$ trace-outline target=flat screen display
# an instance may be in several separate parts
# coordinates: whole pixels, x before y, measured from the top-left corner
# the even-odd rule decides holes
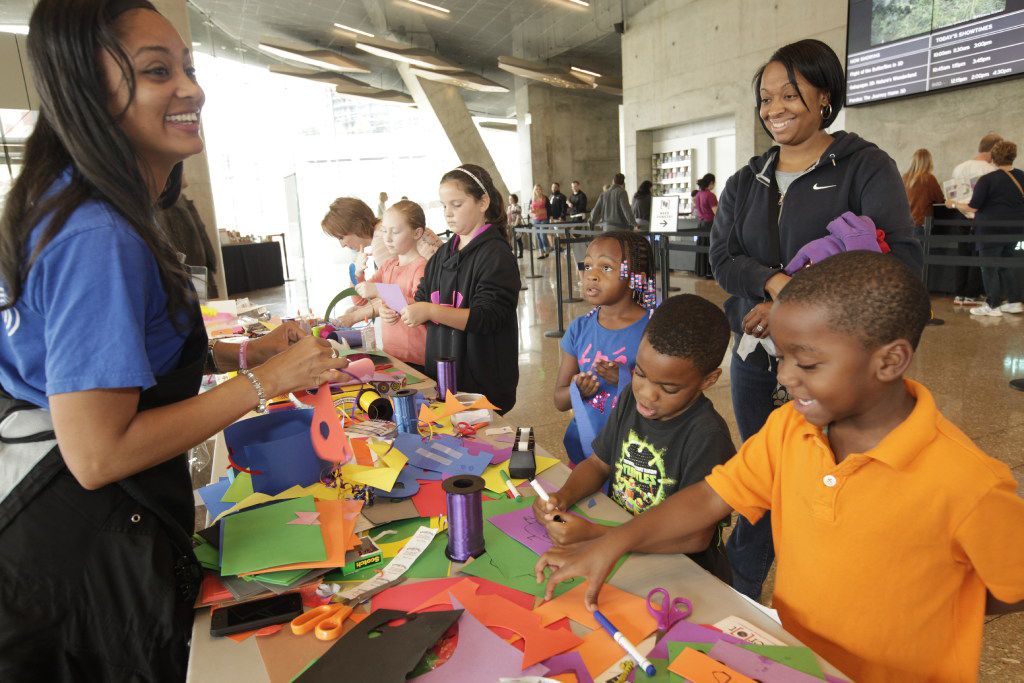
[[[973,84],[1024,73],[1024,0],[850,0],[847,39],[847,105],[862,104]]]

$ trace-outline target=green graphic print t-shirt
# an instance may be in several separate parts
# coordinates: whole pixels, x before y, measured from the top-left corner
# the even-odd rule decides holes
[[[684,412],[671,420],[663,421],[647,419],[638,414],[631,386],[624,389],[606,424],[593,443],[593,453],[612,468],[610,495],[615,502],[635,516],[660,503],[677,490],[703,480],[716,465],[722,464],[735,454],[728,427],[709,399],[702,395]]]

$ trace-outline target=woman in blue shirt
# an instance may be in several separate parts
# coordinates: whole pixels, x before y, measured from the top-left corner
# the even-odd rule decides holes
[[[192,610],[200,575],[190,542],[194,518],[191,484],[183,452],[213,435],[249,411],[265,409],[267,397],[339,378],[345,364],[324,342],[287,327],[245,348],[226,343],[207,344],[194,292],[176,254],[155,224],[154,207],[170,205],[179,194],[182,160],[202,150],[198,119],[205,98],[196,81],[189,51],[171,25],[145,0],[40,0],[32,14],[28,48],[40,101],[39,121],[28,142],[23,170],[8,196],[0,224],[0,276],[4,330],[0,337],[0,602],[0,680],[183,680]],[[197,397],[202,370],[234,370],[247,358],[255,368]]]

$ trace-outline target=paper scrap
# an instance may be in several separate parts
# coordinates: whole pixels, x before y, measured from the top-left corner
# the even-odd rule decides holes
[[[696,650],[688,648],[682,651],[678,657],[671,661],[668,667],[670,671],[683,677],[692,683],[720,683],[724,681],[731,683],[758,683],[754,680]]]
[[[378,296],[389,308],[397,313],[401,313],[409,305],[399,285],[395,284],[381,283],[376,283],[376,287]]]
[[[480,476],[484,478],[487,489],[496,493],[503,494],[507,488],[500,474],[503,470],[507,476],[509,473],[508,461],[499,464],[488,466]],[[536,455],[536,473],[538,474],[560,462],[559,460],[551,457],[540,455]],[[527,480],[525,479],[513,479],[512,479],[515,486]]]
[[[381,574],[341,593],[340,597],[344,599],[351,599],[386,584],[405,573],[422,553],[426,550],[433,540],[438,530],[428,527],[421,527],[413,536],[394,559],[385,567]]]
[[[311,512],[295,511],[296,518],[287,522],[288,524],[307,525],[320,525],[319,514],[318,512]]]
[[[647,604],[645,599],[606,583],[602,588],[599,597],[599,609],[609,620],[619,628],[629,641],[636,643],[642,641],[657,630],[657,623],[647,610]],[[562,595],[535,607],[534,612],[542,617],[542,622],[546,625],[565,617],[588,628],[600,630],[600,626],[589,610],[585,606],[584,597],[588,587],[587,582],[583,582]]]
[[[543,523],[536,520],[532,507],[512,511],[491,517],[488,521],[500,529],[510,537],[521,543],[538,555],[542,554],[551,548],[553,544]]]
[[[739,646],[719,641],[712,648],[709,654],[710,657],[761,683],[819,683],[821,679],[807,674]]]
[[[774,661],[808,675],[819,681],[825,680],[825,676],[814,652],[809,648],[802,646],[765,646],[740,643],[738,647]],[[675,659],[686,646],[708,654],[717,643],[734,644],[724,638],[715,642],[707,643],[681,642],[674,642],[668,643],[668,661]]]
[[[260,508],[245,511],[225,517],[222,522],[221,574],[226,576],[275,567],[292,562],[324,560],[327,556],[320,526],[289,525],[284,522],[294,518],[296,511],[315,512],[316,508],[312,496],[274,503]]]

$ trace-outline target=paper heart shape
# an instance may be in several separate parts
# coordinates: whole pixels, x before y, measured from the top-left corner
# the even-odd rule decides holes
[[[363,381],[369,381],[372,377],[375,371],[375,366],[373,360],[369,358],[362,358],[350,363],[346,369],[350,373],[354,376]]]

